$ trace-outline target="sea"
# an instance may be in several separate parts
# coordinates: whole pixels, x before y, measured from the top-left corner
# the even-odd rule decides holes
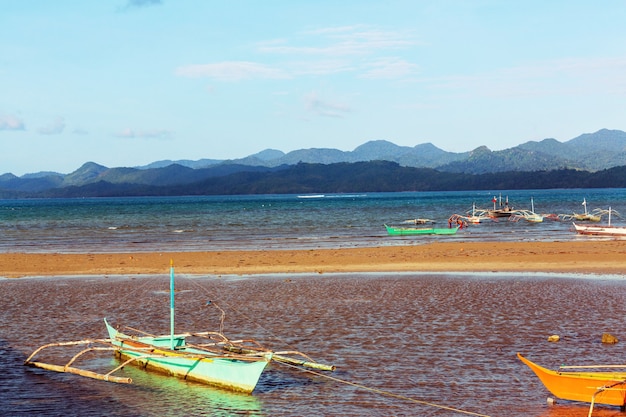
[[[511,207],[548,215],[570,215],[584,212],[586,203],[587,211],[611,209],[613,224],[626,223],[626,189],[563,189],[558,190],[374,193],[352,194],[214,196],[0,200],[0,252],[125,252],[284,249],[334,248],[418,244],[442,238],[438,236],[403,237],[389,238],[384,225],[410,225],[411,220],[426,219],[434,221],[435,227],[448,227],[448,219],[454,214],[466,215],[474,209],[493,209],[508,201]],[[445,239],[461,241],[497,241],[574,240],[579,238],[572,230],[571,221],[546,221],[536,224],[523,221],[509,221],[505,219],[469,227]]]
[[[215,305],[225,310],[224,333],[232,338],[252,338],[275,350],[297,350],[320,362],[337,366],[335,372],[307,372],[271,363],[251,395],[238,394],[125,366],[117,375],[132,377],[133,384],[117,384],[23,366],[23,362],[37,347],[49,343],[107,337],[102,318],[153,333],[169,332],[169,270],[160,275],[64,276],[0,279],[0,416],[458,416],[528,416],[547,417],[588,416],[589,405],[559,400],[549,405],[549,394],[530,370],[517,359],[517,352],[550,369],[561,365],[622,364],[626,351],[623,310],[626,300],[626,278],[620,275],[517,273],[373,273],[240,275],[176,275],[176,331],[219,331],[221,313]],[[450,215],[471,213],[472,207],[488,208],[507,200],[512,207],[564,217],[584,210],[611,209],[613,224],[626,224],[626,189],[575,189],[351,194],[0,200],[0,252],[48,253],[307,249],[407,245],[419,245],[437,240],[505,242],[522,241],[585,241],[594,246],[600,238],[579,236],[571,230],[571,220],[545,220],[541,223],[503,220],[470,225],[452,236],[387,236],[384,224],[397,225],[425,217],[446,228]],[[119,364],[110,352],[99,352],[80,360],[88,369],[109,370]],[[595,405],[593,416],[624,416],[618,407]],[[53,348],[45,359],[61,365],[69,360],[64,349]],[[620,342],[609,345],[600,343],[603,333],[613,334]],[[550,335],[560,335],[560,342],[548,342]]]

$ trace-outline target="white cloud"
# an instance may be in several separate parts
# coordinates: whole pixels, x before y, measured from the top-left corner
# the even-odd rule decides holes
[[[420,66],[408,62],[400,58],[380,58],[367,64],[368,70],[360,76],[361,78],[376,79],[393,79],[406,78],[416,74]]]
[[[357,67],[349,61],[341,60],[319,60],[317,61],[305,61],[290,63],[289,66],[290,70],[295,74],[300,75],[323,75],[340,73],[354,71]]]
[[[341,35],[347,33],[352,33],[366,27],[365,25],[355,25],[337,26],[315,29],[304,32],[308,34],[319,35],[325,35],[332,36]]]
[[[246,61],[228,61],[218,63],[182,66],[176,69],[175,73],[180,76],[196,78],[201,77],[213,78],[218,80],[227,81],[237,81],[247,79],[273,79],[290,78],[288,74],[282,70],[258,63]]]
[[[163,129],[142,130],[138,130],[130,128],[126,128],[115,134],[115,136],[125,138],[154,138],[165,139],[171,137],[171,132],[167,130]]]
[[[334,27],[305,32],[306,41],[317,44],[322,43],[324,45],[314,46],[290,46],[285,40],[265,42],[258,45],[258,51],[265,53],[339,56],[354,55],[370,55],[378,51],[411,47],[421,44],[408,34],[401,32],[379,30],[362,26],[346,26],[342,27]]]
[[[57,117],[47,125],[42,127],[37,130],[39,134],[46,135],[55,135],[60,134],[64,131],[65,127],[65,123],[63,117]]]
[[[23,121],[19,118],[15,116],[11,115],[4,115],[0,114],[0,131],[5,130],[25,130],[25,126]]]
[[[193,78],[210,78],[221,81],[236,81],[256,79],[291,79],[297,76],[322,75],[362,71],[362,78],[371,79],[375,78],[384,79],[407,77],[415,73],[418,66],[404,60],[391,58],[381,58],[370,63],[363,61],[363,57],[375,56],[383,52],[408,48],[421,44],[408,33],[397,31],[386,31],[364,26],[344,26],[327,28],[304,32],[296,35],[294,40],[276,39],[257,43],[257,53],[285,56],[287,60],[270,66],[262,62],[240,61],[227,61],[203,64],[179,66],[175,71],[175,75]]]
[[[351,110],[347,105],[340,103],[333,103],[319,98],[317,92],[312,92],[304,96],[305,108],[310,112],[320,116],[342,118]]]

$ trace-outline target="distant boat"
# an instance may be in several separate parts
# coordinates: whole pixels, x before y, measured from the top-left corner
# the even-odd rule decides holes
[[[405,220],[404,223],[411,224],[423,224],[436,223],[436,221],[431,219],[423,218],[415,218],[417,219],[413,219]]]
[[[617,226],[613,226],[605,225],[607,226],[597,225],[581,225],[574,223],[573,224],[575,231],[579,234],[585,235],[608,236],[626,236],[626,227]]]
[[[309,195],[298,195],[298,198],[303,199],[319,198],[323,198],[326,196],[323,194],[313,194]]]
[[[596,222],[600,222],[602,218],[605,214],[608,214],[608,210],[598,208],[588,211],[587,206],[586,198],[584,198],[582,204],[584,207],[584,213],[563,214],[559,214],[555,216],[557,220],[568,221],[574,220],[575,221]]]
[[[544,216],[533,212],[529,210],[515,210],[512,214],[510,218],[512,220],[517,220],[522,219],[532,223],[538,223],[543,222]]]
[[[609,206],[608,213],[608,221],[607,225],[582,225],[574,223],[573,224],[575,231],[579,234],[585,235],[608,236],[626,236],[626,226],[615,226],[611,225],[611,216],[614,211]]]
[[[534,223],[538,223],[543,222],[544,216],[534,212],[534,201],[531,196],[531,210],[516,210],[512,212],[511,220],[512,219],[516,220],[523,219],[529,222]]]
[[[385,224],[388,234],[393,236],[404,235],[451,235],[456,233],[459,228],[459,226],[448,228],[422,227],[419,228],[415,227],[391,227]]]
[[[597,222],[601,221],[601,216],[589,213],[580,214],[574,213],[574,214],[570,216],[575,220],[580,221],[586,221]]]
[[[488,215],[493,218],[502,218],[509,217],[514,213],[509,209],[497,209],[495,210],[490,210],[488,211]]]
[[[472,210],[467,212],[466,215],[454,214],[449,218],[448,223],[451,224],[460,224],[464,223],[477,224],[487,220],[493,220],[493,217],[490,216],[488,210],[480,209],[476,208],[475,204],[472,205]]]
[[[595,210],[591,213],[588,212],[586,198],[584,198],[583,201],[582,205],[584,206],[584,213],[580,214],[574,213],[573,216],[574,220],[583,221],[588,221],[599,222],[601,219],[601,215],[600,213],[596,213],[596,211],[602,211],[598,209]]]
[[[502,196],[500,195],[498,200],[494,195],[492,200],[493,204],[493,209],[488,210],[488,215],[493,218],[510,217],[513,213],[511,206],[509,205],[508,196],[507,196],[504,205],[502,202]],[[496,203],[499,203],[500,208],[496,208]]]
[[[608,365],[562,366],[557,370],[550,370],[534,363],[518,353],[517,357],[534,372],[548,391],[558,398],[566,400],[590,403],[589,417],[592,414],[594,404],[599,404],[619,406],[623,409],[626,405],[626,365]],[[599,369],[606,369],[604,372]]]

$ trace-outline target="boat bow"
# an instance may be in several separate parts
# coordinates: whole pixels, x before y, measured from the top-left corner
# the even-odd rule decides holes
[[[532,370],[542,382],[546,389],[559,398],[572,401],[619,406],[623,408],[626,404],[626,365],[607,365],[562,367],[558,370],[550,370],[532,362],[518,353],[518,358]],[[594,371],[590,370],[602,368],[612,369],[617,368],[624,368],[624,371]]]

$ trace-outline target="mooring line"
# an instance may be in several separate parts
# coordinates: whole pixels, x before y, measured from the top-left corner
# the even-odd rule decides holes
[[[284,345],[295,350],[297,350],[295,346],[287,341],[283,339],[270,330],[265,327],[246,314],[242,311],[231,306],[230,304],[226,303],[226,309],[230,312],[234,312],[256,326],[258,328],[264,331],[271,338],[275,341],[279,341]],[[201,290],[211,299],[214,294],[194,279],[182,275],[183,280],[184,280],[197,288]],[[211,305],[221,310],[221,300],[219,304],[213,301],[212,300]]]
[[[281,365],[289,367],[334,381],[340,383],[353,386],[362,389],[383,395],[423,405],[450,411],[462,414],[480,417],[491,417],[488,415],[482,414],[464,410],[447,406],[429,402],[374,388],[368,387],[364,385],[348,381],[307,369],[294,365],[282,362],[277,362]],[[191,279],[188,278],[185,280],[200,289],[210,296],[212,295],[209,290],[199,283]],[[272,332],[255,322],[256,325],[280,341],[280,338],[276,337]],[[252,320],[243,313],[238,311],[237,313],[242,315],[246,318]]]
[[[473,416],[482,417],[491,417],[487,415],[451,407],[417,399],[371,387],[341,379],[314,371],[306,369],[290,364],[280,362],[281,365],[290,367],[337,382],[383,395],[396,398],[415,403],[428,406]]]

